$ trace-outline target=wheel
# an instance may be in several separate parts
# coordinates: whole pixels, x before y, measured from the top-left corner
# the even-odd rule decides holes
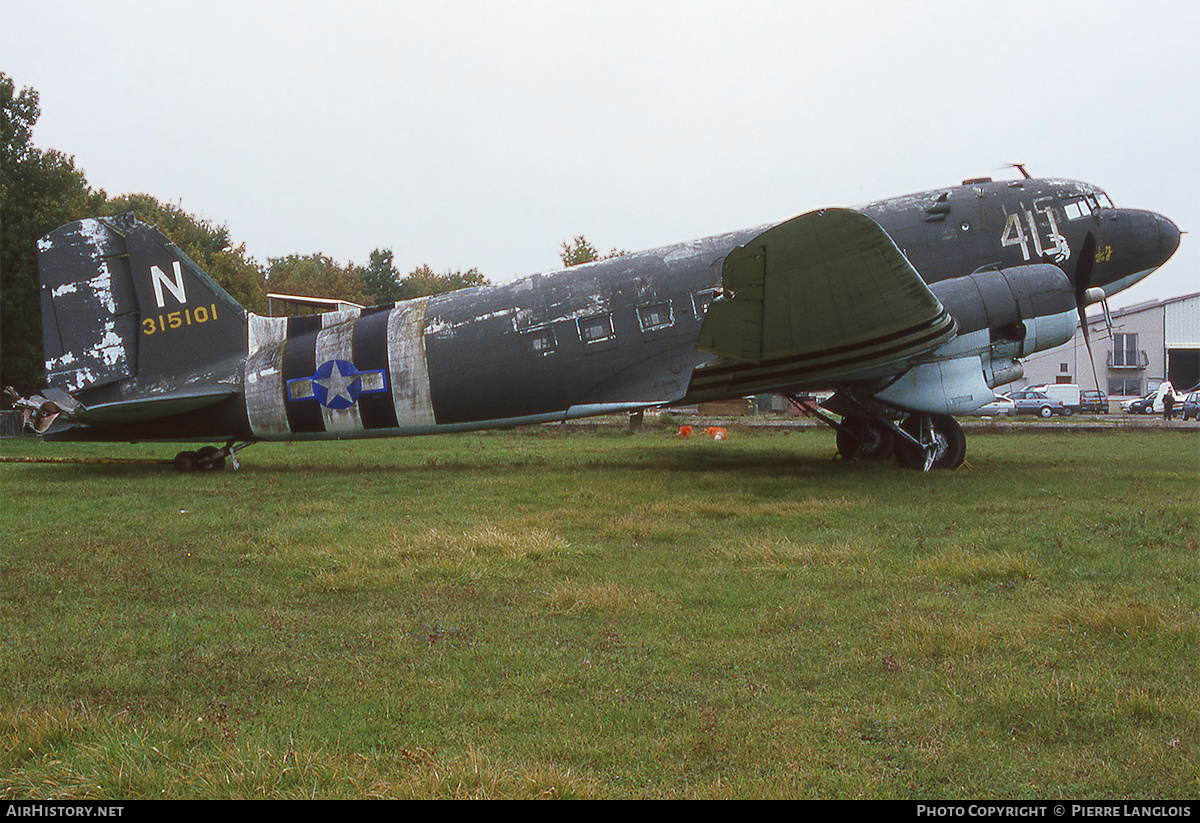
[[[838,429],[836,439],[838,452],[845,460],[885,460],[893,457],[895,438],[892,431],[879,424],[861,417],[847,417],[842,422],[842,428]]]
[[[1046,406],[1039,409],[1039,416],[1044,419],[1048,419],[1053,415],[1053,411],[1050,407]]]
[[[1066,407],[1062,413],[1062,416],[1067,417],[1072,416],[1073,412],[1072,408]]]
[[[185,451],[177,454],[174,459],[173,464],[176,471],[183,473],[190,472],[196,470],[199,463],[199,459],[197,453],[192,451]]]
[[[212,446],[202,448],[197,452],[198,464],[198,469],[209,471],[216,471],[224,469],[226,464],[225,457],[220,455],[220,450]]]
[[[966,451],[966,438],[961,426],[954,418],[946,415],[928,415],[934,442],[932,463],[927,467],[931,469],[956,469],[964,463]],[[899,462],[906,467],[921,470],[926,470],[926,457],[924,449],[903,438],[897,438],[895,442],[895,452]],[[922,440],[923,414],[912,414],[900,425],[903,430],[918,440]]]

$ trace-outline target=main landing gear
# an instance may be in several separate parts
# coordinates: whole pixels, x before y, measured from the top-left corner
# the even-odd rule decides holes
[[[225,468],[227,461],[237,470],[240,466],[235,456],[235,452],[251,445],[253,441],[236,444],[232,440],[221,448],[208,446],[195,451],[184,451],[177,454],[173,461],[174,468],[179,472],[183,473],[195,471],[217,471]]]
[[[849,416],[836,425],[838,453],[846,460],[886,460],[894,457],[902,466],[923,471],[938,469],[956,469],[964,463],[966,451],[966,438],[961,426],[952,416],[914,412],[898,424],[884,418]]]
[[[845,417],[837,428],[836,441],[839,454],[846,460],[886,460],[892,458],[895,452],[896,436],[888,425],[863,417]]]
[[[908,437],[897,438],[895,450],[898,462],[906,467],[926,471],[937,469],[956,469],[964,463],[966,452],[966,438],[961,426],[952,416],[921,413],[913,413],[901,423],[900,428]]]

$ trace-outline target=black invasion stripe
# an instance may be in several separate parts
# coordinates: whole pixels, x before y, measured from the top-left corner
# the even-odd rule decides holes
[[[321,318],[318,314],[288,318],[282,365],[284,381],[283,385],[285,410],[290,430],[294,433],[325,432],[325,428],[320,405],[315,398],[297,401],[287,400],[287,380],[311,376],[316,372],[315,351],[317,334],[321,328]]]
[[[387,377],[389,391],[360,394],[358,401],[360,418],[365,429],[397,428],[399,424],[391,390],[391,375],[388,369],[388,352],[387,329],[391,306],[367,308],[355,322],[352,341],[353,364],[360,371],[383,369]]]
[[[748,368],[768,370],[791,364],[858,352],[862,350],[903,340],[914,335],[922,334],[931,329],[938,333],[942,333],[947,325],[953,321],[944,310],[931,321],[921,323],[893,333],[861,342],[825,349],[815,352],[763,361],[753,364],[738,364],[716,367],[705,372],[714,376],[724,373],[742,373]],[[912,342],[904,344],[902,348],[912,345]],[[895,351],[897,347],[893,347],[888,351]]]
[[[924,334],[919,338],[902,341],[865,359],[854,353],[849,353],[828,362],[804,365],[800,361],[823,357],[827,352],[795,358],[785,358],[773,362],[775,367],[769,368],[762,364],[747,364],[719,367],[720,374],[711,374],[708,369],[695,373],[690,391],[721,389],[734,390],[756,385],[778,385],[781,380],[798,381],[802,379],[810,379],[844,370],[850,367],[867,367],[887,362],[895,356],[914,349],[934,344],[946,336],[946,328],[940,327]],[[857,349],[862,347],[852,346],[842,348]]]
[[[921,344],[936,344],[945,333],[935,332],[915,340],[908,341],[877,353],[868,359],[855,355],[844,356],[835,360],[818,364],[789,366],[781,365],[772,370],[766,370],[756,365],[746,365],[729,369],[723,368],[724,377],[710,377],[702,372],[694,377],[691,390],[717,389],[732,390],[753,386],[779,385],[782,379],[792,382],[834,374],[852,367],[864,368],[885,363]]]

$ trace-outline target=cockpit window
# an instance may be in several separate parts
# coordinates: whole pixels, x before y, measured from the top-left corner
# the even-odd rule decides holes
[[[1091,203],[1086,199],[1067,202],[1064,206],[1064,212],[1069,220],[1076,220],[1088,217],[1092,214],[1093,208]]]
[[[1102,192],[1098,192],[1098,199],[1101,207],[1110,209],[1114,208],[1114,204],[1106,194]]]

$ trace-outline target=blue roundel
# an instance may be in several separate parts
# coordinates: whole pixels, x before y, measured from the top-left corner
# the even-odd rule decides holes
[[[355,404],[362,390],[362,384],[360,372],[350,362],[342,360],[331,360],[319,365],[312,379],[313,392],[321,405],[331,409],[345,409]]]

